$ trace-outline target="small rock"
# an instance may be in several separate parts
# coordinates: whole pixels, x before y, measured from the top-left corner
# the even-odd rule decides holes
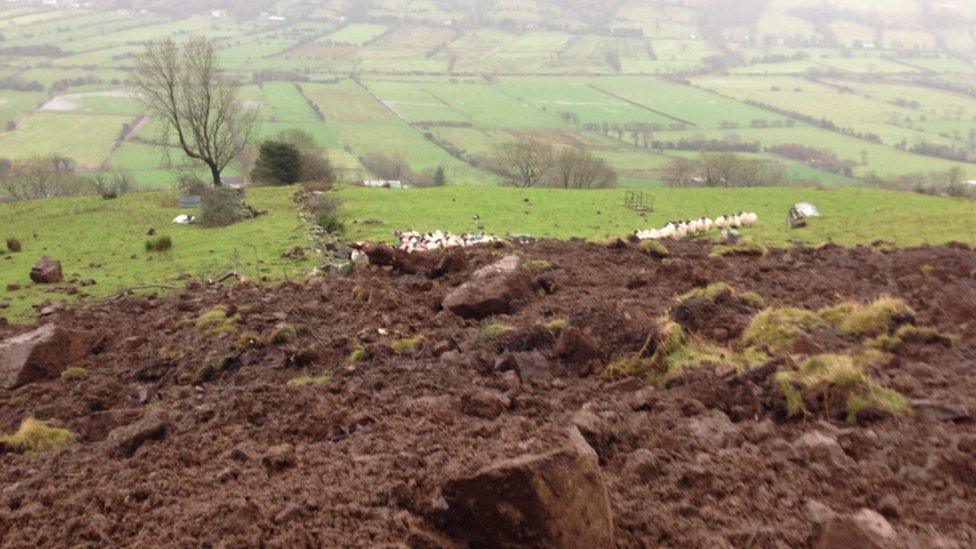
[[[849,459],[843,449],[834,437],[829,436],[817,431],[813,431],[804,434],[794,443],[794,447],[803,453],[808,455],[815,460],[827,461],[835,465],[842,465]]]
[[[80,285],[84,287],[88,287],[93,286],[97,284],[95,280],[90,278],[88,278],[80,280]]]
[[[227,467],[219,472],[216,476],[216,480],[220,483],[226,483],[231,481],[237,479],[239,475],[239,471],[232,467]]]
[[[274,473],[282,472],[296,465],[296,458],[294,448],[291,444],[286,443],[270,447],[262,458],[262,463],[269,472]]]
[[[511,353],[506,353],[500,356],[496,361],[494,369],[497,371],[508,371],[513,370],[517,372],[520,378],[523,383],[529,383],[546,382],[551,380],[553,376],[547,359],[538,351],[531,352]]]
[[[822,524],[834,517],[836,513],[826,505],[816,500],[807,500],[804,506],[809,519],[816,524]]]
[[[719,410],[713,410],[703,415],[694,417],[689,420],[688,427],[690,431],[701,443],[710,448],[718,449],[724,447],[733,436],[739,431],[727,415]]]
[[[106,440],[107,453],[110,457],[118,459],[131,457],[144,444],[149,441],[158,441],[164,439],[167,433],[172,427],[169,417],[164,411],[153,411],[140,420],[132,424],[115,429],[110,432]]]
[[[21,285],[16,283],[6,284],[6,290],[9,292],[13,292],[18,291],[21,289]]]
[[[556,343],[555,350],[557,355],[578,366],[582,366],[596,359],[602,358],[604,353],[601,352],[597,343],[591,338],[584,334],[580,329],[573,326],[569,326],[562,330]]]
[[[33,265],[30,272],[30,279],[36,283],[45,284],[57,283],[61,281],[63,277],[61,263],[58,261],[47,258],[42,258]]]
[[[972,417],[967,409],[963,406],[929,400],[912,400],[910,403],[916,412],[919,418],[927,421],[951,423],[965,423],[971,421]]]
[[[884,517],[874,511],[867,509],[863,509],[852,515],[835,516],[825,523],[818,539],[814,546],[817,549],[850,549],[854,548],[879,549],[892,546],[897,537],[896,532]]]
[[[509,407],[511,403],[510,399],[497,391],[485,390],[477,390],[479,391],[470,392],[462,396],[461,401],[461,408],[463,412],[469,415],[486,419],[492,419],[496,418],[504,412]]]

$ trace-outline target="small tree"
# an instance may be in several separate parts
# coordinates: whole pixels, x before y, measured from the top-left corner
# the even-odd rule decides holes
[[[165,132],[164,141],[168,143],[170,135],[174,132],[179,146],[188,157],[203,162],[210,170],[214,186],[221,186],[221,173],[237,156],[254,136],[257,122],[256,110],[245,108],[240,100],[237,89],[229,85],[222,75],[217,57],[216,46],[207,38],[192,39],[180,48],[171,38],[147,43],[144,52],[137,57],[135,83],[151,116],[161,121]]]
[[[554,164],[551,185],[566,189],[588,189],[613,187],[617,180],[617,174],[606,161],[585,150],[573,148],[566,148],[559,153]]]
[[[300,180],[302,164],[301,154],[297,148],[292,144],[275,141],[266,141],[261,144],[258,157],[251,175],[252,179],[256,182],[275,185],[287,185],[296,183]]]
[[[496,152],[496,162],[498,170],[508,185],[524,188],[542,186],[545,181],[545,176],[551,166],[554,156],[554,150],[550,145],[537,141],[524,140],[513,143],[505,143],[499,146]]]
[[[444,169],[442,166],[438,166],[434,174],[433,179],[433,185],[438,187],[446,185],[446,177]]]
[[[665,184],[670,187],[680,188],[693,186],[695,179],[698,175],[700,167],[696,162],[686,158],[678,157],[671,161],[662,171],[662,178]]]

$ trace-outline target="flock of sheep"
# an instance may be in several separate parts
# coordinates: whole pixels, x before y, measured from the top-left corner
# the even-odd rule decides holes
[[[472,246],[498,242],[502,239],[492,235],[467,233],[456,235],[449,232],[437,231],[422,233],[414,231],[395,232],[398,248],[409,253]]]
[[[669,222],[662,229],[652,229],[634,232],[634,236],[641,240],[655,240],[672,239],[677,240],[689,237],[704,235],[714,230],[723,231],[736,230],[742,228],[754,227],[759,221],[758,214],[745,212],[720,216],[713,220],[704,216],[696,220],[676,221]]]
[[[741,212],[739,213],[720,216],[714,220],[706,217],[695,220],[671,221],[662,228],[634,232],[634,236],[641,240],[679,239],[707,234],[714,230],[725,232],[755,226],[759,221],[758,215],[754,213]],[[444,231],[436,231],[423,233],[415,231],[396,231],[396,248],[410,253],[472,246],[495,243],[502,240],[498,237],[481,233],[454,234]]]

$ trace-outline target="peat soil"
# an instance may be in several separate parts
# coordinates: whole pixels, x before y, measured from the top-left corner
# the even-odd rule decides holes
[[[0,545],[12,547],[65,546],[447,546],[479,543],[445,527],[443,485],[498,461],[551,450],[575,422],[596,451],[610,498],[618,547],[799,547],[815,545],[825,509],[848,514],[867,507],[883,515],[897,533],[888,545],[911,547],[973,547],[976,543],[976,433],[970,412],[976,409],[976,253],[962,245],[909,249],[820,247],[772,250],[768,257],[710,257],[708,244],[673,242],[669,259],[652,258],[633,245],[542,241],[501,249],[485,248],[425,257],[431,270],[359,265],[350,276],[326,275],[270,287],[233,281],[214,286],[190,280],[175,296],[131,295],[61,310],[38,321],[95,333],[101,340],[82,363],[88,377],[36,382],[0,393],[0,433],[11,433],[28,416],[77,432],[80,441],[43,454],[0,453]],[[639,379],[603,379],[602,370],[612,360],[641,350],[673,306],[676,296],[717,281],[760,294],[770,306],[818,309],[846,300],[869,301],[885,294],[906,300],[917,312],[916,322],[954,336],[952,344],[908,340],[870,374],[920,406],[916,417],[869,417],[855,423],[816,409],[800,418],[788,418],[773,376],[784,356],[743,375],[721,364],[693,369],[655,390]],[[537,289],[512,312],[480,320],[464,319],[441,307],[445,296],[479,269],[509,254],[521,255]],[[740,309],[721,309],[701,335],[716,343],[729,343],[748,320]],[[858,341],[838,334],[813,334],[805,343],[821,352],[843,352]],[[0,324],[0,339],[35,328]],[[225,307],[227,320],[207,322],[206,312]],[[288,385],[303,374],[314,380],[309,386]],[[111,432],[144,431],[121,442]],[[830,444],[805,444],[812,432]],[[518,369],[519,359],[532,362],[525,373]]]

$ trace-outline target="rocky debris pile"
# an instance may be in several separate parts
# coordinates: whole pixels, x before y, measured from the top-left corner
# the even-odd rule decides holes
[[[668,257],[652,256],[636,245],[541,241],[517,246],[464,248],[413,254],[384,245],[363,246],[370,260],[342,277],[324,274],[275,286],[191,281],[173,296],[131,295],[51,312],[38,327],[0,325],[5,382],[0,385],[0,441],[35,417],[59,436],[35,445],[0,443],[0,546],[144,545],[407,546],[970,547],[976,543],[976,464],[971,412],[976,404],[976,254],[962,245],[896,251],[828,246],[770,251],[766,256],[713,256],[703,242],[667,241]],[[61,330],[97,336],[78,346]]]

